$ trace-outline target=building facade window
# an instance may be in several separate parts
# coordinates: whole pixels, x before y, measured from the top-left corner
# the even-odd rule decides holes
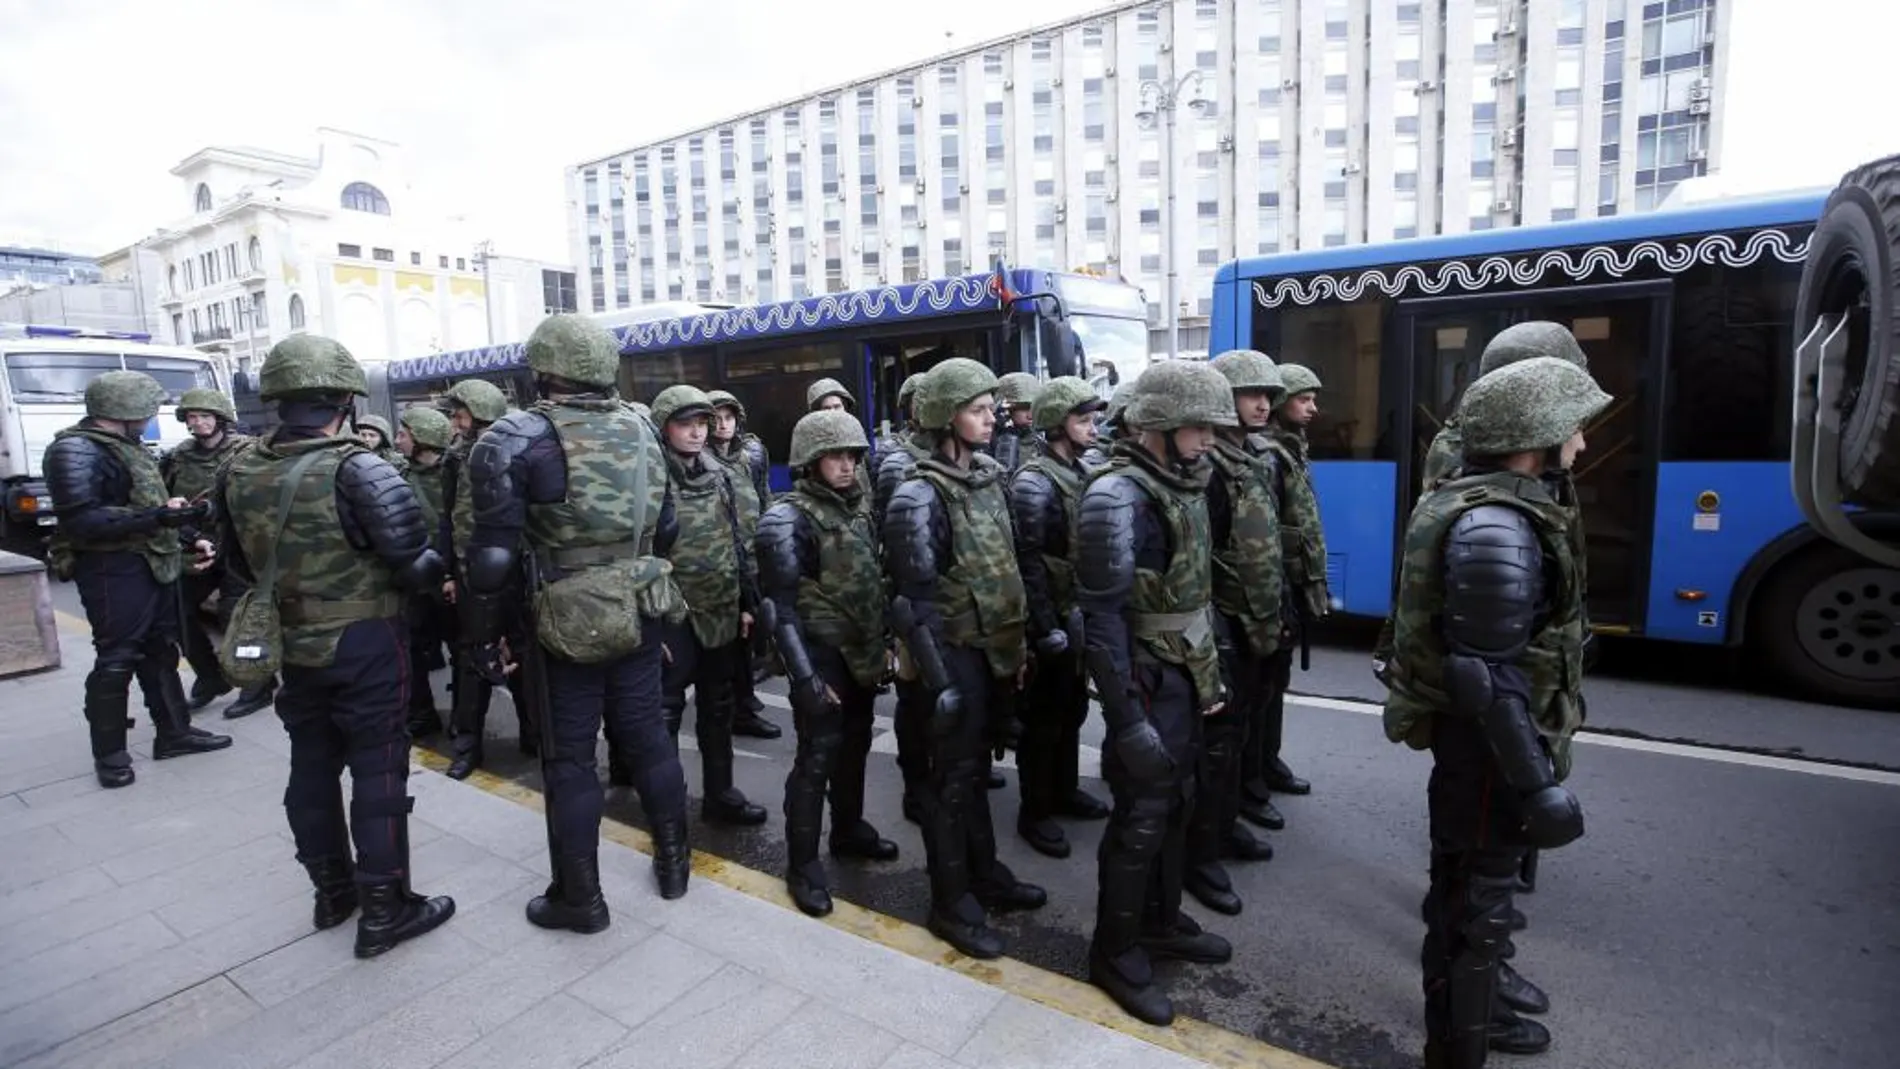
[[[305,329],[306,319],[304,302],[300,295],[292,294],[289,299],[288,306],[288,316],[290,328],[294,331]]]
[[[371,184],[362,182],[354,182],[345,186],[340,199],[341,207],[348,210],[384,215],[391,214],[388,200],[381,191]]]
[[[210,211],[213,205],[211,192],[206,184],[200,183],[196,188],[194,198],[194,210],[198,212],[205,212]]]

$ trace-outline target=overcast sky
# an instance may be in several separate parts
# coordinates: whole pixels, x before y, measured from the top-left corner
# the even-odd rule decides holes
[[[183,215],[187,202],[169,168],[206,144],[252,145],[299,156],[313,154],[313,129],[327,125],[399,142],[409,150],[417,192],[439,198],[439,214],[478,218],[503,253],[568,261],[562,168],[844,80],[902,65],[959,46],[1106,6],[1099,0],[963,0],[947,5],[900,5],[884,0],[326,0],[0,0],[0,243],[49,245],[95,254],[124,245]],[[1831,182],[1858,160],[1900,151],[1900,116],[1891,87],[1900,5],[1881,0],[1721,0],[1736,5],[1722,162],[1727,180],[1749,189]]]

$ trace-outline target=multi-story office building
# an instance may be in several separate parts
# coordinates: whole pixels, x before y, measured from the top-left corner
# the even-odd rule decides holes
[[[1157,327],[1178,309],[1187,347],[1207,312],[1214,268],[1236,256],[1645,210],[1713,163],[1718,149],[1729,0],[1141,0],[883,73],[569,168],[569,219],[583,308],[602,312],[667,299],[762,302],[982,269],[994,258],[1057,268],[1087,266],[1143,286]],[[1167,267],[1179,273],[1177,309],[1160,307]],[[1173,193],[1172,265],[1163,250],[1168,185]],[[1156,107],[1157,90],[1182,89],[1172,111]],[[1162,157],[1170,115],[1175,154]]]
[[[19,286],[77,285],[101,281],[100,265],[92,258],[45,248],[0,246],[0,292]]]

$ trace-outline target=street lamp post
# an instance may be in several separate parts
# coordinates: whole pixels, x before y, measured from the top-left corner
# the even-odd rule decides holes
[[[1158,80],[1143,80],[1138,89],[1141,105],[1135,117],[1143,126],[1158,121],[1162,135],[1162,175],[1163,205],[1162,213],[1163,245],[1162,252],[1165,277],[1163,306],[1167,321],[1167,355],[1170,360],[1178,357],[1178,320],[1177,273],[1175,261],[1174,122],[1176,106],[1192,83],[1194,95],[1187,100],[1188,107],[1198,115],[1205,109],[1207,101],[1198,94],[1203,74],[1198,68],[1190,71],[1172,84]]]
[[[489,268],[492,257],[492,240],[483,240],[476,245],[473,260],[481,267],[483,275],[483,290],[487,345],[492,347],[495,343],[495,338],[492,303],[493,281],[492,272]]]

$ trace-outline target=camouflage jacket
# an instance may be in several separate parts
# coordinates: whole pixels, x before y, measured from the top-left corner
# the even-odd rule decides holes
[[[704,450],[705,456],[724,467],[734,494],[742,538],[749,544],[756,535],[759,519],[771,499],[767,486],[764,447],[754,435],[746,435],[725,446],[709,441]]]
[[[756,604],[749,544],[742,540],[741,522],[732,481],[724,464],[705,456],[687,457],[669,449],[665,450],[679,533],[669,555],[675,579],[688,604],[694,633],[701,646],[710,649],[726,646],[739,638],[740,616]]]
[[[216,483],[219,470],[238,451],[254,440],[250,437],[227,431],[216,448],[210,449],[199,448],[195,440],[182,443],[167,452],[160,464],[160,469],[170,495],[192,501],[207,499]]]
[[[881,454],[877,462],[872,497],[872,514],[874,522],[880,531],[890,498],[898,486],[912,477],[918,462],[930,455],[933,449],[932,436],[919,430],[901,438]],[[868,460],[861,470],[872,467]]]
[[[458,559],[466,552],[475,529],[473,494],[468,471],[468,461],[473,441],[458,436],[452,443],[443,461],[442,483],[445,514],[440,517],[439,526],[448,550]]]
[[[1388,739],[1422,749],[1430,747],[1433,716],[1450,708],[1442,677],[1447,653],[1439,623],[1444,607],[1444,540],[1457,516],[1483,505],[1502,505],[1525,513],[1537,531],[1547,579],[1546,609],[1539,613],[1539,626],[1516,663],[1530,683],[1530,713],[1549,745],[1560,777],[1569,770],[1569,740],[1581,723],[1582,650],[1584,621],[1578,561],[1572,551],[1569,512],[1552,499],[1542,481],[1515,473],[1491,471],[1465,475],[1439,486],[1415,508],[1405,535],[1384,724]]]
[[[1455,417],[1446,421],[1430,443],[1423,462],[1418,500],[1421,501],[1435,489],[1456,475],[1463,463],[1462,438]]]
[[[918,463],[915,475],[931,485],[949,522],[951,539],[947,564],[940,573],[935,600],[945,639],[948,643],[983,650],[995,678],[1011,678],[1026,661],[1027,594],[1015,558],[1013,529],[1000,465],[979,453],[966,471],[933,453]]]
[[[800,559],[805,564],[797,578],[795,608],[801,632],[811,640],[840,652],[855,681],[869,688],[883,684],[887,654],[885,615],[889,599],[883,574],[879,539],[872,528],[868,502],[860,492],[848,497],[815,480],[802,479],[773,507],[794,509],[802,518],[800,542],[809,537],[812,550],[809,560],[801,545]]]
[[[1250,435],[1243,445],[1221,436],[1210,454],[1213,470],[1208,492],[1212,540],[1213,593],[1216,606],[1240,628],[1253,655],[1265,658],[1278,650],[1282,631],[1283,550],[1278,504],[1274,489],[1273,456],[1264,442]]]
[[[333,663],[342,632],[353,622],[400,615],[403,603],[393,570],[372,553],[353,548],[346,538],[337,503],[336,472],[346,458],[365,449],[353,436],[340,436],[282,443],[262,441],[238,454],[227,469],[222,496],[228,523],[246,560],[261,570],[275,543],[277,572],[273,594],[281,615],[286,665],[321,668]],[[284,480],[298,459],[315,450],[323,456],[301,475],[281,537],[275,525]]]
[[[433,536],[440,528],[444,510],[446,467],[444,459],[440,454],[425,463],[419,463],[412,460],[403,475],[415,492],[427,528]]]
[[[53,556],[70,560],[74,552],[134,552],[145,560],[155,580],[161,584],[174,582],[183,572],[183,556],[179,533],[174,529],[160,526],[150,531],[104,541],[89,541],[73,538],[69,525],[63,524],[55,528],[50,549]],[[164,507],[169,497],[157,463],[142,444],[96,427],[80,424],[56,432],[54,440],[76,437],[87,439],[112,457],[124,471],[130,484],[128,499],[124,507],[133,510],[146,510]]]
[[[1088,473],[1079,466],[1066,463],[1054,454],[1045,452],[1027,460],[1012,478],[1011,499],[1017,539],[1017,556],[1027,588],[1035,595],[1029,609],[1038,636],[1067,625],[1066,618],[1076,604],[1075,568],[1070,556],[1073,546],[1073,529],[1080,497]],[[1031,488],[1025,482],[1040,480],[1050,487],[1045,517],[1024,515],[1042,495],[1022,492]],[[1030,532],[1041,531],[1041,536],[1032,539]]]
[[[1270,430],[1265,442],[1277,457],[1280,476],[1279,518],[1281,526],[1282,556],[1289,583],[1297,597],[1299,610],[1307,618],[1323,617],[1331,611],[1327,587],[1326,548],[1319,504],[1313,486],[1304,434],[1275,425]]]

